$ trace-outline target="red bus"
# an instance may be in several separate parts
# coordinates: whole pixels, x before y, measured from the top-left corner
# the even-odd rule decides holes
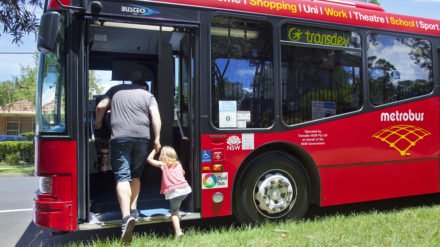
[[[145,79],[158,102],[163,124],[161,138],[163,145],[171,145],[177,149],[193,192],[182,207],[182,220],[234,215],[242,222],[251,223],[302,218],[310,205],[328,206],[435,193],[440,191],[440,107],[440,21],[387,13],[379,5],[333,0],[324,1],[240,0],[200,0],[101,1],[54,0],[46,2],[41,22],[38,44],[41,55],[39,72],[37,105],[36,174],[40,178],[39,190],[36,196],[34,221],[37,225],[61,231],[71,231],[119,226],[121,219],[115,191],[113,176],[108,164],[109,130],[94,131],[93,126],[95,107],[103,93],[96,88],[128,82],[135,77]],[[160,175],[158,169],[146,167],[142,177],[142,188],[138,207],[141,214],[138,224],[169,221],[168,205],[159,193]],[[104,81],[94,79],[103,74]]]

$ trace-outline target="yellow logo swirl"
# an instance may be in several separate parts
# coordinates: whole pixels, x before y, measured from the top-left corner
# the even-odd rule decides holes
[[[416,126],[408,125],[395,125],[397,126],[392,126],[388,128],[383,129],[371,136],[378,139],[383,142],[386,142],[392,148],[396,150],[403,156],[410,156],[409,149],[415,146],[417,142],[423,139],[427,136],[432,134],[430,132],[422,128]]]

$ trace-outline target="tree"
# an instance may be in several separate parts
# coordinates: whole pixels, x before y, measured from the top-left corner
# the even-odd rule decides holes
[[[376,0],[369,0],[369,2],[375,4],[380,5],[380,3]]]
[[[34,55],[34,65],[22,66],[21,64],[20,74],[16,76],[11,80],[0,82],[0,107],[22,100],[27,100],[35,104],[36,87],[37,77],[38,59],[38,55],[36,52]],[[100,84],[101,79],[96,75],[94,71],[89,71],[89,98],[91,99],[93,95],[102,94],[104,89]]]
[[[37,32],[39,19],[36,15],[36,10],[42,8],[41,0],[2,0],[0,3],[0,26],[3,26],[2,34],[10,34],[13,38],[13,43],[19,44],[22,38],[26,35]]]
[[[89,72],[89,99],[93,99],[93,95],[97,95],[102,94],[104,89],[103,86],[100,85],[101,79],[98,75],[95,74],[95,71],[91,70]]]
[[[36,87],[37,75],[37,70],[36,61],[34,66],[21,66],[21,72],[19,76],[14,77],[14,83],[16,88],[14,93],[16,98],[16,100],[28,100],[35,104]],[[14,102],[9,102],[12,103]]]
[[[15,88],[16,88],[13,82],[9,80],[8,80],[1,83],[0,84],[0,108],[2,108],[6,106],[8,104],[16,101],[16,97],[14,94]]]
[[[37,73],[38,55],[36,52],[34,55],[34,65],[22,66],[21,65],[20,74],[16,76],[14,76],[12,80],[8,80],[0,83],[0,106],[4,106],[17,101],[22,100],[27,100],[35,104],[35,100]]]

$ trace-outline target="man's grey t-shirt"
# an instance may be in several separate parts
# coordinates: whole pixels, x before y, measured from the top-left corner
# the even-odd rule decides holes
[[[155,98],[151,93],[147,91],[141,86],[134,84],[123,84],[112,87],[108,90],[105,95],[111,98],[111,130],[112,128],[111,140],[120,137],[137,137],[150,139],[150,129],[149,108],[152,106],[157,106],[157,102]]]

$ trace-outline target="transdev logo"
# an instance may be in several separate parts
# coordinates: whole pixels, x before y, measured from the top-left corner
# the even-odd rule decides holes
[[[139,16],[147,16],[155,14],[160,14],[160,12],[143,6],[135,5],[129,5],[125,6],[121,6],[121,12]]]
[[[226,172],[222,172],[224,173],[210,173],[202,174],[202,189],[208,189],[223,188],[227,188],[228,186],[228,173]]]

